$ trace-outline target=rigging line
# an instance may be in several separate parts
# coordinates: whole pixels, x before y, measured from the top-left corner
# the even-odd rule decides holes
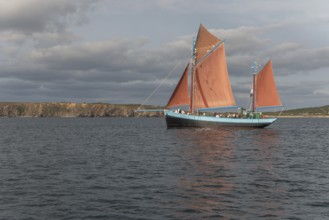
[[[282,106],[281,110],[278,116],[278,119],[280,117],[282,112],[283,112],[284,108],[284,106]]]
[[[153,91],[142,103],[138,108],[139,109],[151,98],[168,78],[174,73],[177,68],[181,63],[181,61],[179,61],[167,75],[160,83]]]

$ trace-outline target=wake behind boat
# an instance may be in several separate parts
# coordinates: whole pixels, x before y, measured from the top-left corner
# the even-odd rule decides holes
[[[168,128],[201,127],[219,127],[223,126],[240,127],[263,128],[275,122],[278,118],[264,118],[261,112],[257,112],[257,108],[282,106],[275,84],[271,61],[269,61],[259,73],[253,75],[253,88],[251,93],[252,99],[252,107],[250,112],[242,110],[237,114],[230,115],[214,114],[211,116],[201,112],[208,111],[215,112],[223,108],[227,108],[236,107],[235,100],[232,91],[227,68],[224,42],[213,35],[201,24],[198,33],[196,40],[193,44],[192,51],[192,59],[185,69],[164,111],[166,122]],[[177,109],[182,106],[188,106],[188,112]],[[189,91],[188,80],[190,74],[190,93]],[[257,71],[257,64],[254,69]]]

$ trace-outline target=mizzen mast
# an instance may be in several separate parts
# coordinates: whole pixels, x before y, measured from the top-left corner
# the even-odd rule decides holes
[[[251,68],[253,69],[253,74],[252,89],[251,93],[252,97],[252,104],[251,108],[252,112],[255,112],[256,106],[256,76],[258,72],[258,69],[261,65],[258,64],[255,60]]]

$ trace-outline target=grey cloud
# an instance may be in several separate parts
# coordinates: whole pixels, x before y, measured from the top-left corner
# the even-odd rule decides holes
[[[10,79],[0,84],[0,98],[4,101],[22,101],[26,100],[31,101],[65,101],[88,102],[99,102],[122,103],[141,103],[146,98],[147,94],[154,89],[154,84],[150,83],[140,83],[133,85],[127,86],[123,84],[106,81],[102,82],[83,82],[72,79],[60,82],[55,82],[51,81],[45,82],[39,82],[24,80]],[[172,88],[166,85],[159,90],[159,91],[150,101],[155,104],[164,105],[167,101],[171,92]]]
[[[320,102],[327,103],[328,96],[320,96],[314,92],[321,88],[328,88],[329,82],[328,80],[318,81],[306,81],[302,80],[297,82],[277,84],[277,88],[281,98],[283,104],[287,109],[304,107],[307,106],[318,106]]]
[[[245,76],[246,72],[251,72],[250,67],[253,61],[257,60],[261,64],[265,64],[269,58],[273,60],[274,69],[277,70],[276,74],[281,75],[292,75],[310,73],[318,69],[323,69],[329,67],[328,59],[329,55],[329,47],[309,47],[306,45],[296,42],[285,41],[277,43],[275,42],[267,36],[266,32],[271,32],[275,29],[288,26],[292,24],[282,24],[280,25],[271,25],[267,27],[243,27],[231,30],[232,29],[226,30],[215,30],[216,33],[223,33],[222,36],[227,39],[226,43],[227,59],[229,69],[231,74],[235,76]]]
[[[150,49],[145,47],[146,40],[126,40],[118,39],[109,41],[88,43],[72,46],[61,46],[37,50],[33,51],[30,56],[30,61],[43,66],[43,68],[55,71],[63,71],[75,73],[76,77],[81,78],[90,76],[104,79],[111,75],[113,81],[141,80],[151,78],[158,78],[158,73],[162,73],[175,63],[179,62],[183,60],[187,62],[188,58],[181,59],[188,56],[188,46],[183,43],[168,44],[162,48]]]
[[[234,29],[224,29],[214,30],[214,33],[223,40],[225,40],[227,54],[228,56],[235,55],[240,55],[249,54],[254,56],[258,54],[260,50],[267,47],[270,40],[260,36],[260,35],[270,28],[268,27],[249,27],[244,26]]]
[[[31,37],[31,38],[35,43],[36,48],[45,48],[54,46],[59,45],[68,44],[78,40],[80,39],[73,33],[69,31],[63,31],[61,32],[52,32],[38,33],[34,33]]]
[[[2,40],[6,44],[12,44],[18,47],[23,47],[25,50],[28,45],[39,48],[71,43],[79,38],[76,34],[69,30],[72,26],[80,25],[87,22],[89,12],[92,11],[101,0],[72,0],[68,1],[64,0],[49,1],[39,0],[13,0],[9,1],[0,1],[0,44]]]
[[[172,42],[151,47],[143,32],[136,32],[140,38],[131,39],[135,31],[131,23],[130,11],[135,12],[133,24],[139,24],[137,17],[143,14],[144,21],[149,21],[151,17],[144,14],[152,9],[152,22],[158,27],[154,33],[145,33],[156,37],[162,35],[173,37],[171,33],[184,33],[188,28],[182,29],[180,22],[184,23],[186,19],[192,19],[191,23],[204,19],[206,27],[209,19],[216,22],[216,27],[226,27],[210,31],[225,40],[228,66],[232,79],[232,86],[239,102],[244,103],[250,89],[251,65],[256,58],[263,65],[270,57],[273,61],[275,74],[284,77],[296,74],[300,77],[317,69],[329,67],[326,59],[329,54],[327,47],[312,48],[299,42],[276,37],[283,35],[288,36],[292,24],[285,21],[272,21],[276,17],[266,13],[279,13],[281,9],[276,2],[252,1],[243,7],[237,7],[238,2],[232,1],[209,2],[168,0],[154,1],[147,0],[123,1],[59,0],[55,1],[33,0],[12,0],[0,4],[0,45],[2,52],[0,56],[0,76],[5,84],[0,84],[0,98],[12,94],[12,99],[21,98],[31,101],[105,101],[120,103],[140,102],[157,86],[159,82],[177,63],[181,63],[170,80],[177,80],[186,63],[190,59],[191,36],[185,36]],[[131,30],[129,37],[99,41],[81,38],[72,30],[73,25],[85,24],[89,12],[99,3],[104,7],[103,13],[110,13],[115,20],[116,14],[125,15],[126,23],[121,23],[114,20],[109,22],[111,30],[124,24]],[[301,94],[312,96],[326,93],[325,85],[319,86],[316,91],[312,83],[308,86],[303,83],[296,85],[290,82],[285,87],[278,83],[279,89],[287,99],[302,99]],[[164,104],[174,88],[175,83],[165,83],[151,103]],[[294,8],[289,3],[284,3],[293,9],[288,10],[297,12],[303,3]],[[179,22],[168,29],[168,20]],[[257,13],[260,4],[265,13]],[[163,28],[165,33],[153,34]],[[166,20],[162,18],[164,14],[169,15]],[[288,13],[279,14],[287,18]],[[195,11],[201,16],[196,19]],[[209,22],[212,28],[215,22]],[[248,17],[248,22],[241,19]],[[265,24],[270,19],[272,24]],[[244,79],[247,83],[239,83]],[[219,7],[223,13],[218,13]],[[162,16],[156,17],[157,12]],[[237,27],[245,22],[246,25]],[[158,11],[160,7],[163,11]],[[234,26],[238,28],[228,28]]]
[[[17,0],[13,0],[9,1],[2,1],[0,9],[0,31],[9,30],[20,31],[25,33],[42,32],[48,30],[59,30],[66,26],[66,24],[72,22],[77,23],[86,18],[84,14],[98,1],[96,0],[92,1],[88,0],[72,0],[68,1],[64,0],[49,1],[37,0],[27,0],[23,1]]]
[[[15,31],[10,31],[0,32],[0,47],[1,45],[1,40],[3,43],[3,48],[2,53],[6,53],[7,48],[12,48],[15,50],[22,52],[22,49],[28,48],[30,50],[34,47],[39,49],[53,47],[59,45],[67,45],[73,42],[80,40],[79,37],[72,32],[67,30],[63,30],[60,32],[37,32],[26,35],[26,33]],[[9,56],[12,54],[8,53],[7,55]]]
[[[121,39],[99,42],[81,43],[76,45],[56,46],[48,48],[37,48],[31,52],[27,52],[26,56],[21,56],[21,60],[16,60],[14,66],[9,63],[3,64],[0,73],[1,78],[6,79],[6,86],[0,89],[3,93],[0,96],[4,101],[9,96],[13,99],[7,101],[19,101],[19,98],[31,101],[80,101],[93,102],[97,101],[117,103],[131,103],[142,102],[145,97],[157,86],[160,81],[177,63],[181,63],[169,81],[175,79],[175,83],[165,83],[161,88],[160,93],[156,94],[153,103],[164,105],[174,87],[176,82],[188,60],[190,42],[180,39],[156,48],[148,48],[146,39],[128,40]]]
[[[223,29],[211,30],[215,35],[225,41],[225,45],[227,58],[228,68],[231,75],[238,77],[247,77],[251,75],[252,71],[250,67],[255,60],[261,64],[265,64],[269,57],[268,55],[263,53],[270,47],[269,45],[273,44],[269,38],[263,36],[265,32],[271,31],[282,26],[274,24],[269,26],[264,27],[244,26],[239,27],[235,29]]]
[[[299,72],[311,72],[318,69],[325,68],[329,67],[328,59],[329,55],[329,47],[315,48],[307,48],[304,46],[296,44],[297,45],[291,44],[284,44],[280,45],[272,51],[269,52],[270,55],[275,58],[277,65],[290,70],[290,72],[285,71],[288,74],[295,74]]]

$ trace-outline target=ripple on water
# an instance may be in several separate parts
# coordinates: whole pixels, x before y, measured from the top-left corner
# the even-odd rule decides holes
[[[0,138],[0,219],[236,219],[325,219],[329,217],[329,175],[326,169],[329,164],[328,150],[329,140],[328,119],[282,119],[266,129],[166,129],[163,118],[14,118],[1,118],[0,126],[2,131]]]

